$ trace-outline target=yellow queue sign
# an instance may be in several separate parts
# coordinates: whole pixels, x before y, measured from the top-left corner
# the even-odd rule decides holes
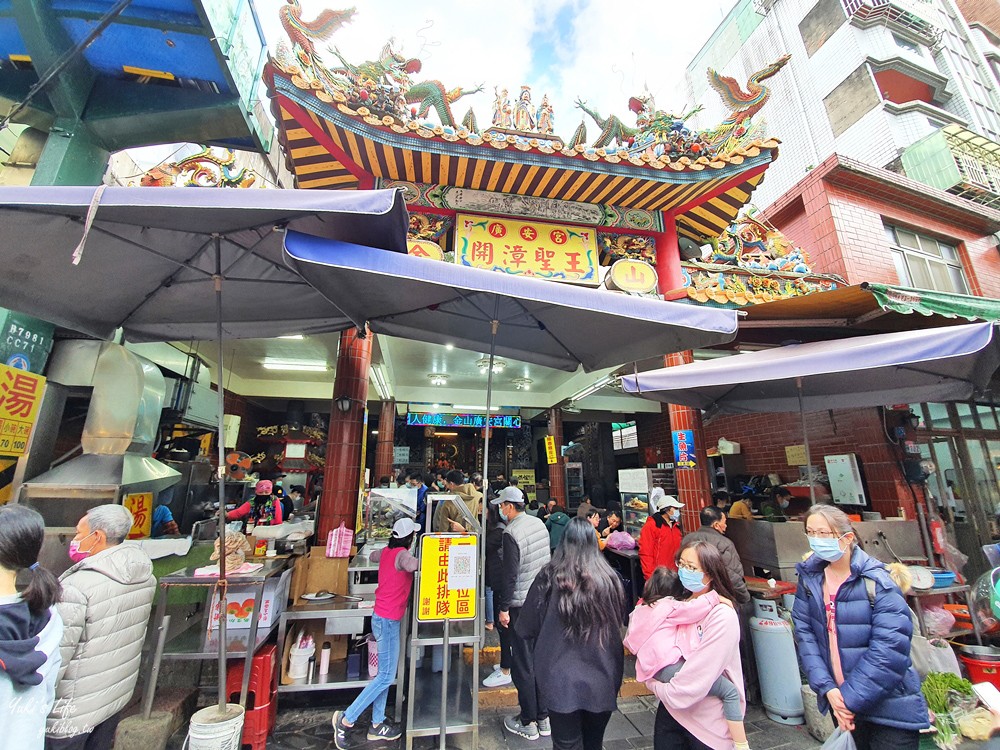
[[[477,539],[476,535],[426,534],[421,538],[420,560],[419,597],[417,615],[418,621],[468,620],[476,617],[478,566]]]
[[[46,379],[40,375],[0,364],[0,456],[22,456],[26,451],[34,424],[37,419],[40,403],[44,392]]]

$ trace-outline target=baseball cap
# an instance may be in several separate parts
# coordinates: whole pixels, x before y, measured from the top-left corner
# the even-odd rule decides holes
[[[273,483],[269,480],[261,480],[257,482],[255,489],[255,494],[260,495],[270,495],[273,490]]]
[[[492,499],[490,504],[498,506],[503,503],[525,504],[524,496],[520,489],[511,485],[502,489],[496,498]]]
[[[654,487],[650,494],[649,500],[654,512],[659,512],[664,510],[669,507],[681,508],[685,505],[679,502],[674,496],[666,495],[660,487]]]
[[[394,523],[391,534],[393,538],[401,539],[411,535],[421,527],[413,520],[409,518],[401,518]]]

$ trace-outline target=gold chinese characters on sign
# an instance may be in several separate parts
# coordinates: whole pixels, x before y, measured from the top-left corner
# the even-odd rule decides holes
[[[615,262],[611,267],[608,274],[608,287],[625,292],[645,294],[654,291],[657,286],[658,278],[656,270],[649,264],[641,260],[627,259],[622,259]]]
[[[599,284],[596,234],[593,228],[459,214],[456,218],[455,261],[461,265],[512,274],[595,286]]]
[[[438,243],[428,240],[419,240],[409,239],[407,242],[408,254],[412,256],[432,259],[437,260],[444,260],[444,251]]]
[[[45,387],[45,377],[4,365],[0,365],[0,456],[20,456],[26,452],[32,429],[37,418],[39,407]]]
[[[473,535],[444,535],[428,534],[421,538],[419,599],[417,617],[419,621],[467,620],[476,618],[477,583],[478,571],[477,538]]]

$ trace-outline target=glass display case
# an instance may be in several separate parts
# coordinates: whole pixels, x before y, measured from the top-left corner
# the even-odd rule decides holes
[[[373,488],[362,495],[357,526],[359,530],[356,539],[356,545],[360,547],[363,543],[376,544],[380,541],[383,547],[391,535],[392,525],[400,518],[407,517],[412,519],[416,517],[417,490],[413,488]]]
[[[630,493],[622,492],[621,497],[623,513],[624,530],[636,539],[638,539],[641,529],[648,517],[649,513],[648,493]]]

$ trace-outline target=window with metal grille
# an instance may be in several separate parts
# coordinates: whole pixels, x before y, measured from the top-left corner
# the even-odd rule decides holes
[[[900,284],[909,287],[965,294],[969,293],[968,287],[957,248],[932,238],[886,224],[885,228]]]

